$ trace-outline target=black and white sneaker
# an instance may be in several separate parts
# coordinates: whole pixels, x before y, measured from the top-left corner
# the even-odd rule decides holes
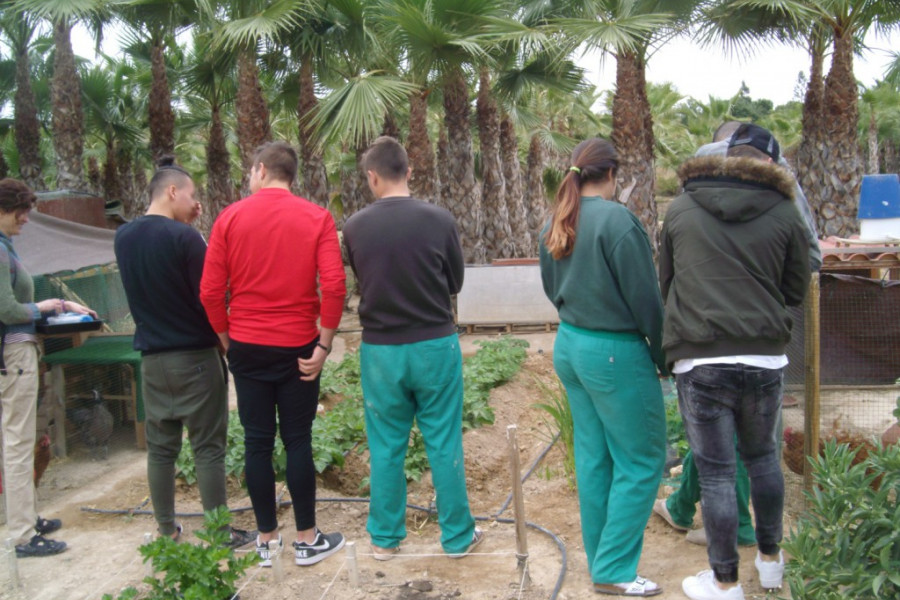
[[[282,550],[283,544],[281,535],[279,534],[278,538],[265,542],[261,542],[257,536],[256,542],[256,551],[260,558],[260,563],[258,564],[262,567],[272,567],[272,559],[276,554]]]
[[[311,544],[294,541],[293,546],[295,553],[295,564],[302,566],[307,566],[315,564],[321,561],[340,550],[344,546],[345,542],[344,536],[340,533],[334,533],[326,534],[317,529],[315,541]]]

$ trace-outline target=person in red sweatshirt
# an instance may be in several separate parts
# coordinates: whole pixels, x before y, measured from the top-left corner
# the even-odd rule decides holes
[[[289,143],[273,142],[260,146],[253,157],[249,184],[252,195],[224,209],[215,222],[210,236],[199,295],[210,322],[224,346],[236,388],[239,414],[245,433],[245,475],[258,529],[257,550],[263,566],[271,566],[271,558],[282,546],[276,513],[275,480],[272,459],[277,426],[287,454],[287,484],[291,495],[297,534],[293,545],[296,565],[313,565],[338,551],[345,544],[342,533],[322,533],[315,525],[316,482],[311,443],[312,427],[318,404],[320,374],[341,317],[346,288],[341,253],[334,220],[327,210],[289,192],[297,171],[297,155]]]

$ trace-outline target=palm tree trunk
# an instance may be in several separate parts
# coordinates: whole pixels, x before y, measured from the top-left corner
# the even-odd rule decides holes
[[[824,190],[824,183],[826,175],[824,133],[824,84],[823,71],[825,46],[811,40],[809,50],[811,61],[810,75],[804,100],[802,116],[802,138],[796,157],[798,181],[806,196],[814,215],[820,215]],[[823,224],[821,218],[817,218],[817,229],[822,232]]]
[[[230,157],[226,142],[220,109],[219,105],[213,105],[211,113],[211,121],[206,151],[206,167],[207,171],[206,190],[206,213],[208,217],[208,222],[212,223],[223,209],[234,201],[234,188],[230,170]]]
[[[457,68],[445,76],[444,87],[444,116],[448,138],[448,155],[449,179],[442,181],[444,198],[456,219],[458,224],[465,261],[470,264],[482,264],[486,261],[482,239],[483,229],[483,209],[474,171],[474,160],[470,127],[468,86],[461,68]]]
[[[831,68],[825,81],[824,107],[826,170],[823,176],[825,187],[820,213],[820,232],[824,235],[834,235],[846,237],[858,232],[856,213],[858,205],[858,195],[863,173],[858,144],[858,109],[857,100],[858,90],[853,71],[853,37],[851,32],[835,31]]]
[[[1,151],[0,154],[0,179],[8,177],[9,173],[9,166],[4,157]]]
[[[874,104],[870,109],[869,122],[867,134],[867,151],[868,155],[867,168],[868,173],[879,174],[879,157],[878,131],[876,119]]]
[[[148,106],[148,122],[150,133],[150,146],[151,156],[155,163],[161,156],[174,153],[174,138],[175,116],[171,106],[171,96],[165,61],[164,49],[164,42],[160,35],[160,39],[153,39],[151,46],[151,87]]]
[[[655,196],[654,142],[650,107],[646,92],[645,67],[643,58],[638,53],[624,52],[617,55],[616,92],[613,101],[613,125],[612,140],[619,152],[619,166],[617,180],[620,201],[641,221],[648,235],[655,255],[658,243],[658,217]]]
[[[40,190],[44,189],[42,178],[42,162],[39,148],[40,142],[40,130],[34,93],[31,82],[28,49],[27,44],[16,50],[16,90],[14,100],[14,124],[15,140],[19,158],[19,174],[23,181],[34,190]]]
[[[518,141],[513,123],[508,115],[504,115],[500,125],[500,142],[503,165],[503,173],[505,184],[507,212],[509,216],[511,232],[515,247],[515,256],[520,257],[533,256],[532,237],[528,227],[527,212],[523,190],[521,168],[518,153]]]
[[[104,196],[106,201],[121,200],[124,198],[119,184],[116,146],[114,140],[109,140],[106,145],[106,158],[103,169],[103,176],[102,187]]]
[[[437,162],[436,169],[438,176],[437,184],[438,186],[438,191],[435,202],[438,205],[450,210],[450,199],[446,194],[443,182],[448,182],[451,177],[449,162],[449,157],[450,153],[448,136],[445,127],[439,128],[439,134],[437,146]]]
[[[56,154],[57,170],[56,184],[58,189],[68,189],[81,190],[85,189],[83,170],[83,116],[81,98],[81,83],[76,68],[71,41],[71,27],[66,20],[61,19],[54,24],[55,61],[51,86],[53,143]]]
[[[327,176],[324,160],[321,149],[317,148],[314,128],[310,123],[317,111],[318,100],[315,94],[312,61],[307,58],[301,62],[298,110],[300,164],[304,194],[307,199],[320,206],[327,207],[329,202],[329,193]]]
[[[543,175],[546,159],[546,151],[538,135],[532,135],[528,152],[525,188],[525,201],[527,213],[527,222],[532,241],[531,256],[537,256],[540,241],[539,237],[548,215],[548,206],[543,183]]]
[[[117,171],[118,185],[121,195],[121,199],[124,206],[126,201],[131,201],[135,198],[133,164],[133,157],[131,151],[120,148],[117,151]]]
[[[238,143],[241,155],[242,170],[241,193],[246,196],[249,192],[248,184],[253,154],[260,145],[271,140],[271,133],[268,107],[260,85],[255,48],[249,48],[240,52],[238,59],[238,88],[235,100],[235,108],[237,124]]]
[[[406,148],[408,153],[412,172],[410,179],[410,190],[415,197],[426,202],[438,203],[437,192],[437,176],[435,164],[435,154],[428,134],[427,121],[427,98],[430,90],[410,94],[410,102],[409,131]]]
[[[342,216],[339,224],[342,225],[351,216],[374,201],[374,197],[369,189],[367,178],[362,169],[362,157],[369,144],[367,138],[360,141],[355,151],[355,163],[357,168],[352,171],[346,171],[342,174],[341,183],[341,196],[343,208]]]
[[[484,213],[484,225],[483,234],[485,258],[488,262],[496,258],[508,258],[514,256],[515,248],[510,227],[502,162],[500,155],[500,123],[497,105],[491,94],[489,72],[487,67],[482,67],[480,73],[479,88],[476,104],[476,113],[481,151],[482,181],[482,192],[481,201]]]

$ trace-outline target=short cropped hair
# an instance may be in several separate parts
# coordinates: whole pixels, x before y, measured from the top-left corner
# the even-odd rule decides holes
[[[730,139],[736,131],[743,123],[739,121],[726,121],[719,126],[714,133],[713,138],[713,142],[717,142]]]
[[[175,164],[175,157],[171,155],[164,155],[157,162],[158,167],[148,185],[148,194],[151,201],[169,185],[175,185],[179,188],[183,187],[187,182],[192,180],[191,176],[185,169],[180,166]]]
[[[5,178],[0,181],[0,211],[8,213],[31,210],[36,203],[36,196],[29,186],[20,180],[9,178]]]
[[[375,140],[365,153],[362,160],[364,171],[373,171],[386,180],[393,181],[404,180],[409,168],[408,156],[406,151],[396,138],[388,136],[381,136]]]
[[[251,165],[255,167],[262,163],[275,180],[292,184],[297,175],[298,167],[298,160],[297,153],[291,145],[282,141],[275,141],[262,144],[255,151]]]

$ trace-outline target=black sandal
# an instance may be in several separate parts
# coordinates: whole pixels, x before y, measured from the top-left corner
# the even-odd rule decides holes
[[[33,536],[28,544],[15,545],[17,558],[36,557],[48,556],[58,554],[66,550],[67,546],[65,542],[51,540],[39,535]]]
[[[62,522],[58,519],[46,519],[38,517],[34,528],[38,535],[47,535],[56,531],[62,527]]]

